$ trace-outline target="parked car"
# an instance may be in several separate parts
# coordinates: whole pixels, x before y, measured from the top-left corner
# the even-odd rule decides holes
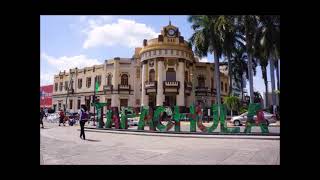
[[[93,113],[90,113],[90,120],[93,121],[93,120],[98,118],[98,116]],[[103,119],[107,118],[106,117],[106,114],[103,114]]]
[[[66,115],[69,119],[72,119],[79,120],[79,114],[77,113],[71,113],[67,112]]]
[[[235,126],[239,126],[246,123],[247,119],[247,116],[248,112],[246,112],[242,114],[241,115],[232,117],[230,122],[234,124]],[[266,120],[268,126],[271,123],[275,123],[276,121],[276,115],[269,113],[265,111],[263,111],[265,120]],[[254,120],[258,119],[257,118],[256,114],[254,117]]]
[[[59,117],[60,117],[59,113],[50,113],[49,115],[48,113],[47,120],[47,121],[52,122],[58,122],[59,121]]]
[[[136,117],[132,118],[128,118],[127,120],[128,124],[128,126],[138,126],[139,118],[140,117]]]

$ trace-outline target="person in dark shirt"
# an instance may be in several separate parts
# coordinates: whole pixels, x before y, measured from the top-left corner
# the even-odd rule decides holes
[[[59,116],[60,114],[59,127],[62,122],[63,126],[65,126],[65,120],[64,122],[65,115],[62,109],[60,109],[60,112]]]
[[[80,126],[81,130],[80,131],[80,138],[84,140],[85,140],[85,135],[84,126],[86,121],[88,121],[88,116],[87,109],[85,105],[81,105],[81,108],[79,112],[80,114],[79,113],[80,121]]]
[[[40,110],[40,123],[42,126],[42,128],[44,128],[43,121],[43,117],[46,116],[44,111],[42,107]]]

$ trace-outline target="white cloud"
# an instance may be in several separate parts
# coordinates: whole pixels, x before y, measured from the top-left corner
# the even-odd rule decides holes
[[[81,21],[79,22],[85,22],[87,20],[87,16],[80,16],[79,20]]]
[[[101,64],[97,59],[93,59],[89,58],[85,55],[69,56],[56,57],[50,56],[45,53],[41,53],[41,60],[43,64],[42,66],[41,64],[40,77],[40,81],[41,85],[48,84],[52,84],[53,82],[54,75],[58,74],[60,70],[61,71],[65,71],[63,70],[69,71],[69,69],[77,67],[77,68],[81,68],[85,67],[90,66]]]
[[[208,62],[208,59],[205,57],[204,57],[200,59],[199,58],[199,62]]]
[[[97,20],[89,20],[89,28],[84,30],[87,36],[87,38],[83,44],[83,48],[90,48],[100,46],[106,46],[121,45],[127,47],[134,47],[141,46],[143,39],[148,39],[157,37],[158,33],[155,32],[152,28],[147,26],[146,24],[138,23],[132,20],[118,19],[116,23],[109,24],[105,24],[101,23],[101,19],[109,19],[107,17],[103,17]]]

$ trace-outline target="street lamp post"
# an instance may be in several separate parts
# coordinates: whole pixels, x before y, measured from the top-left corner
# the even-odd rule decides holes
[[[96,120],[96,114],[95,110],[96,112],[95,107],[95,105],[96,101],[95,103],[96,97],[96,91],[95,87],[96,89],[95,85],[96,87],[97,76],[95,76],[94,83],[94,87],[93,85],[94,89],[93,87],[94,91],[93,101],[94,109],[94,121],[93,126],[97,125],[95,124]]]

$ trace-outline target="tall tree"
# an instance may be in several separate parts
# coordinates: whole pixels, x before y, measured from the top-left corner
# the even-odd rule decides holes
[[[253,65],[253,59],[252,61],[254,50],[254,44],[256,33],[256,32],[258,25],[258,17],[254,15],[244,15],[242,16],[238,16],[237,23],[238,23],[240,32],[244,35],[248,58],[248,67],[249,83],[250,99],[250,103],[253,103],[254,101],[253,79],[252,67]]]
[[[229,97],[225,97],[224,103],[231,112],[231,118],[233,115],[233,110],[239,111],[240,105],[240,101],[238,97],[234,96],[227,96]]]
[[[271,87],[272,89],[272,98],[273,112],[275,112],[276,108],[275,84],[274,69],[274,62],[278,59],[280,58],[280,16],[264,15],[259,16],[259,18],[262,28],[262,32],[261,45],[263,46],[265,54],[269,60],[270,66]]]
[[[222,54],[222,43],[220,38],[215,28],[214,29],[216,21],[219,16],[213,15],[215,16],[208,16],[203,15],[199,16],[189,16],[188,21],[192,23],[192,28],[194,32],[190,39],[191,44],[193,45],[195,49],[195,53],[201,58],[202,57],[206,57],[208,53],[213,53],[214,57],[215,76],[216,90],[216,96],[217,100],[216,101],[220,108],[221,103],[221,97],[220,90],[221,92],[220,84],[220,80],[219,59]],[[220,116],[220,109],[218,111]]]
[[[246,79],[248,79],[248,75],[247,70],[248,70],[247,61],[247,56],[245,52],[245,47],[243,47],[239,46],[239,47],[235,49],[235,50],[232,54],[231,61],[230,61],[233,78],[237,84],[240,84],[241,93],[241,97],[242,103],[244,100],[244,91],[243,93],[244,87],[244,74],[246,77]]]
[[[232,73],[230,60],[233,52],[235,48],[236,41],[241,42],[237,39],[242,38],[242,36],[237,36],[236,32],[235,21],[235,17],[231,15],[222,15],[217,18],[217,20],[215,24],[215,28],[219,36],[222,43],[222,51],[226,58],[227,56],[228,65],[229,85],[229,96],[232,95],[233,86],[232,79]]]

